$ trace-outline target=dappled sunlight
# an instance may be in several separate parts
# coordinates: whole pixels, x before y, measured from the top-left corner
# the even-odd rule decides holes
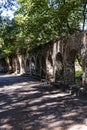
[[[0,88],[0,130],[46,130],[74,130],[72,129],[79,130],[85,130],[87,127],[87,105],[80,102],[81,101],[74,96],[72,96],[68,93],[65,93],[58,89],[48,84],[38,81],[31,81],[33,80],[26,81],[23,76],[22,78],[22,80],[20,76],[21,82],[16,81],[14,77],[15,83],[14,81],[12,85],[10,82],[10,85],[4,85],[4,86]],[[10,81],[7,78],[8,82]]]
[[[85,126],[81,124],[79,125],[75,125],[71,126],[71,128],[66,129],[68,130],[87,130],[87,126]]]
[[[2,130],[6,130],[4,129],[9,130],[13,129],[14,128],[10,125],[8,124],[4,124],[6,125],[2,125],[1,128]]]
[[[30,82],[30,84],[26,82],[24,82],[24,84],[23,82],[21,86],[21,83],[15,83],[12,85],[8,87],[9,86],[5,86],[2,88],[0,88],[0,92],[4,91],[9,92],[17,90],[15,89],[20,89],[24,87],[25,85],[29,85],[29,87],[40,85],[40,83],[34,83]]]
[[[71,112],[73,113],[68,113],[62,116],[64,117],[64,118],[72,116],[76,116],[77,114],[77,112]]]

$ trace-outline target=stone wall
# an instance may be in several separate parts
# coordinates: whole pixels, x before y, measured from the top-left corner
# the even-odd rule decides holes
[[[87,84],[87,32],[85,31],[83,32],[77,33],[71,36],[70,36],[56,40],[57,41],[52,41],[33,50],[29,55],[27,58],[27,67],[26,72],[32,74],[39,75],[41,77],[45,78],[51,82],[54,82],[60,80],[64,80],[66,82],[74,83],[75,81],[75,59],[77,52],[82,59],[82,65],[83,73],[82,80],[82,84],[85,85]]]

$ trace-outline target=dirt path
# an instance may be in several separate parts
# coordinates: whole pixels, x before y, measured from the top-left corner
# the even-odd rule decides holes
[[[79,101],[80,100],[75,97],[70,95],[71,94],[61,92],[56,88],[52,88],[54,87],[45,84],[41,82],[35,80],[29,77],[24,77],[8,75],[0,75],[0,130],[87,130],[87,105],[85,102],[84,104]]]

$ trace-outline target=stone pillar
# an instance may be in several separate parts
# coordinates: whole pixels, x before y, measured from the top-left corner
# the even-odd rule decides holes
[[[82,61],[82,65],[83,73],[82,80],[82,84],[87,90],[87,33],[84,33],[84,35],[82,41],[83,43],[81,51]]]
[[[51,82],[55,82],[54,69],[53,64],[52,55],[51,54],[47,54],[46,59],[46,67],[47,79],[48,80]]]
[[[82,84],[87,90],[87,55],[85,55],[83,59],[82,57],[82,65],[83,73],[82,80]]]
[[[56,55],[55,62],[56,67],[55,78],[56,82],[58,80],[62,80],[63,78],[63,60],[62,55],[59,51]]]

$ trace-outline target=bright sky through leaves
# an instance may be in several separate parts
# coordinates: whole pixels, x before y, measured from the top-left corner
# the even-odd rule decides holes
[[[0,0],[0,8],[1,16],[8,17],[10,19],[14,18],[14,12],[17,10],[18,6],[17,2],[15,1],[11,2],[12,5],[10,6],[8,6],[7,0]]]
[[[14,18],[14,12],[10,10],[6,11],[5,9],[2,14],[2,16],[6,17],[7,15],[10,19]]]

